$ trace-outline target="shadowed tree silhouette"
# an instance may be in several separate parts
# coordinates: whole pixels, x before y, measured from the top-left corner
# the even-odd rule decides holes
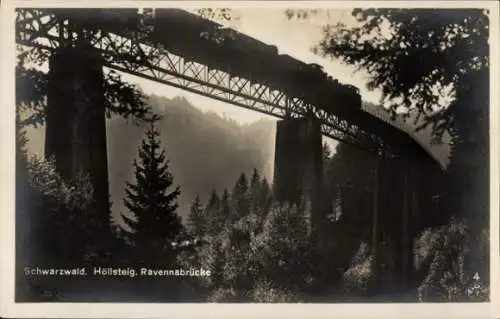
[[[206,234],[214,235],[220,231],[220,223],[219,219],[220,207],[220,199],[217,190],[213,189],[206,206],[204,212],[206,227],[205,225],[206,230]]]
[[[481,9],[355,9],[351,12],[357,23],[353,26],[338,24],[325,27],[323,39],[315,49],[321,55],[338,59],[361,70],[367,71],[369,77],[368,88],[382,90],[382,103],[389,107],[394,116],[399,111],[408,116],[412,114],[418,129],[432,128],[434,142],[441,142],[445,133],[450,134],[452,151],[450,165],[444,179],[435,181],[442,184],[444,196],[440,204],[443,211],[466,219],[469,226],[469,234],[477,244],[481,242],[481,234],[488,228],[489,176],[489,23],[488,11]],[[288,18],[307,18],[321,11],[287,10]],[[481,271],[488,278],[488,266],[486,262],[467,271]],[[478,255],[469,259],[471,263],[482,258]],[[481,247],[475,247],[472,251],[479,252]]]
[[[183,227],[180,219],[176,212],[178,207],[177,198],[180,194],[180,186],[173,186],[173,177],[168,170],[170,162],[165,158],[165,149],[160,149],[159,132],[152,120],[139,149],[139,161],[135,160],[133,164],[135,171],[135,183],[126,182],[126,197],[123,202],[133,215],[133,219],[123,215],[124,221],[131,230],[129,237],[140,255],[143,262],[148,261],[152,263],[151,256],[161,256],[162,251],[171,251],[172,244],[183,231]]]
[[[382,90],[383,102],[389,102],[392,111],[396,112],[400,107],[416,110],[424,119],[422,127],[432,124],[436,138],[440,138],[445,131],[452,129],[474,109],[462,104],[458,96],[460,91],[466,89],[469,83],[474,83],[477,88],[488,84],[488,77],[483,77],[480,82],[471,82],[470,74],[489,69],[489,51],[488,41],[489,27],[488,12],[480,9],[353,9],[352,16],[358,21],[355,26],[347,26],[341,23],[325,26],[323,39],[314,49],[318,54],[338,59],[361,70],[366,70],[369,74],[368,89],[378,88]],[[452,85],[451,99],[455,98],[449,108],[435,108],[441,103],[439,89]],[[287,10],[288,17],[305,18],[301,10]],[[312,10],[306,17],[321,13],[317,10]],[[478,105],[488,105],[485,101],[477,100]]]
[[[231,195],[231,200],[233,207],[233,213],[234,213],[232,217],[234,221],[236,221],[244,217],[250,213],[251,205],[249,190],[250,185],[246,176],[243,172],[236,182],[233,188],[233,191]]]
[[[206,224],[204,213],[204,209],[198,194],[191,206],[190,212],[188,216],[188,229],[190,234],[195,237],[203,236],[207,233],[205,228]]]

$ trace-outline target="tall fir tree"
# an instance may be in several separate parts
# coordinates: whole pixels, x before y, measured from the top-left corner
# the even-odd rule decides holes
[[[272,203],[272,196],[271,189],[269,183],[265,177],[264,177],[261,182],[261,186],[259,192],[259,205],[263,214],[261,217],[264,218],[267,213],[268,213]]]
[[[254,168],[251,179],[250,178],[249,188],[249,192],[252,199],[252,202],[257,201],[258,194],[261,187],[261,182],[260,175],[257,169],[255,168]]]
[[[250,208],[251,202],[249,196],[249,183],[246,176],[243,172],[239,177],[234,186],[231,198],[232,205],[231,220],[236,221],[244,217],[250,213]]]
[[[135,179],[135,183],[126,182],[126,197],[123,202],[133,215],[133,219],[123,215],[124,221],[131,230],[129,237],[139,253],[139,259],[144,262],[162,262],[155,259],[167,252],[172,253],[172,244],[183,231],[181,220],[176,211],[178,207],[177,198],[180,194],[180,186],[173,186],[173,177],[169,170],[169,162],[166,158],[164,149],[160,149],[160,133],[152,120],[150,126],[147,131],[138,151],[139,161],[135,159],[133,163]],[[167,254],[166,258],[174,256]]]
[[[206,222],[204,214],[204,208],[201,202],[199,194],[197,195],[191,207],[190,212],[188,216],[188,223],[189,231],[190,235],[197,238],[202,237],[206,234]]]
[[[250,188],[253,193],[257,193],[261,185],[260,175],[257,169],[255,168],[254,168],[251,180],[250,181]]]
[[[204,214],[205,214],[206,218],[205,218],[207,226],[208,234],[212,235],[216,234],[221,230],[219,218],[220,199],[217,190],[213,189],[208,201]]]
[[[220,210],[219,214],[220,214],[221,225],[222,229],[224,229],[229,225],[230,221],[231,212],[230,205],[230,195],[227,189],[226,187],[222,193],[220,205]]]
[[[248,182],[248,180],[245,174],[243,172],[239,177],[234,186],[232,194],[233,198],[236,198],[245,195],[247,192],[249,187]]]
[[[267,212],[265,210],[265,205],[263,205],[262,198],[263,194],[261,192],[264,186],[263,181],[261,181],[260,175],[257,169],[255,167],[253,173],[250,183],[249,196],[251,201],[250,204],[250,212],[255,214],[255,218],[260,220],[264,217]]]

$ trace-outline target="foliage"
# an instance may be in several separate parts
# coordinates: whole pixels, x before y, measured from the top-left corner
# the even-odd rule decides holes
[[[265,189],[265,197],[260,186],[266,185],[265,179],[261,179],[257,171],[255,171],[250,186],[242,173],[236,182],[233,193],[224,192],[219,205],[219,214],[227,214],[231,219],[217,219],[220,231],[212,232],[205,236],[207,244],[198,248],[193,256],[183,256],[183,265],[196,265],[205,269],[210,269],[212,274],[211,278],[201,278],[197,284],[201,291],[206,291],[208,300],[213,301],[290,302],[298,300],[302,289],[311,281],[309,257],[310,231],[307,216],[309,214],[308,205],[282,206],[275,205],[265,210],[269,203],[269,190]],[[229,199],[233,201],[239,197],[249,199],[253,203],[248,206],[222,204]],[[244,209],[243,215],[238,209]]]
[[[223,221],[219,219],[221,218],[221,204],[219,196],[214,188],[208,201],[203,213],[205,217],[204,222],[204,231],[200,234],[204,235],[209,234],[211,235],[219,233],[222,229],[222,225]]]
[[[288,19],[296,18],[297,19],[307,19],[313,17],[315,17],[321,14],[326,14],[329,18],[330,12],[329,10],[319,9],[287,9],[286,11],[285,9],[285,14]]]
[[[63,265],[86,262],[90,260],[102,262],[108,260],[112,234],[100,232],[108,226],[103,224],[101,218],[96,224],[96,218],[110,212],[96,211],[92,183],[89,175],[81,171],[70,179],[63,179],[59,174],[55,161],[51,158],[45,159],[37,155],[30,155],[27,149],[27,138],[25,128],[27,124],[20,120],[20,108],[16,108],[16,235],[18,246],[18,253],[23,256],[24,260],[41,264],[45,263]]]
[[[222,25],[217,24],[214,28],[204,31],[200,36],[208,40],[214,41],[218,44],[222,44],[225,41],[229,41],[235,39],[237,36],[237,32],[232,29],[225,26],[239,20],[239,15],[234,12],[231,8],[201,8],[196,10],[196,13],[201,17],[205,19],[211,20]]]
[[[35,191],[39,192],[52,201],[61,205],[66,208],[71,210],[76,208],[85,209],[85,207],[92,199],[92,187],[88,177],[82,173],[75,178],[75,182],[67,182],[62,179],[56,171],[55,165],[53,160],[45,160],[33,155],[28,158],[29,175],[28,180],[29,184]]]
[[[16,105],[21,108],[22,112],[29,115],[22,123],[36,126],[45,124],[45,110],[47,102],[47,95],[48,76],[44,69],[48,64],[50,52],[48,50],[38,47],[29,47],[18,45],[17,50],[16,79]],[[107,115],[110,116],[114,114],[122,116],[126,118],[132,117],[137,120],[142,121],[146,119],[150,114],[150,108],[146,102],[146,97],[140,89],[135,85],[125,82],[117,72],[113,70],[107,69],[104,72],[104,84],[105,106]]]
[[[230,219],[235,222],[249,214],[251,209],[251,195],[249,191],[250,186],[246,176],[243,172],[236,182],[233,188],[231,195],[231,199],[230,203],[233,208],[232,211],[235,214],[231,214]]]
[[[208,297],[207,301],[210,302],[231,302],[238,301],[238,294],[234,289],[230,288],[221,288],[216,290]]]
[[[260,220],[259,224],[261,224],[265,216],[269,210],[271,206],[271,192],[269,184],[266,178],[261,178],[259,173],[257,169],[254,169],[250,183],[250,190],[249,188],[250,196],[250,212],[255,215]]]
[[[254,259],[255,265],[262,279],[273,283],[278,287],[295,292],[300,292],[310,281],[311,266],[309,262],[310,240],[310,231],[306,216],[309,212],[304,207],[296,206],[287,206],[281,207],[277,206],[272,208],[264,220],[262,232],[254,236],[250,244],[251,253],[250,256]]]
[[[272,191],[269,183],[266,178],[263,178],[261,184],[259,192],[259,203],[258,207],[260,207],[262,215],[263,215],[270,209],[272,201]]]
[[[233,189],[232,196],[233,198],[237,198],[241,196],[245,195],[248,190],[249,187],[247,178],[245,174],[243,173],[242,173],[236,182],[234,187]]]
[[[231,8],[199,8],[201,9],[197,9],[197,12],[202,18],[207,19],[219,21],[230,21],[234,19],[235,17]]]
[[[19,110],[20,109],[16,108],[15,126],[16,134],[15,139],[16,155],[16,168],[20,168],[25,169],[28,161],[28,151],[27,147],[28,143],[27,133],[24,126],[21,122],[20,117]],[[16,173],[20,171],[19,169],[16,169]]]
[[[368,290],[370,281],[372,274],[372,257],[369,253],[369,246],[364,242],[360,244],[360,245],[358,250],[352,259],[350,268],[343,274],[343,287],[345,292],[350,293],[366,293]]]
[[[200,283],[204,286],[212,290],[224,286],[223,283],[224,277],[223,269],[225,261],[225,254],[223,244],[223,240],[226,233],[220,233],[219,236],[213,237],[209,241],[207,245],[205,245],[198,250],[196,255],[198,264],[205,269],[210,269],[212,276],[206,279],[202,278],[205,282]]]
[[[489,143],[489,25],[488,11],[478,9],[356,9],[351,12],[357,23],[351,26],[340,24],[325,26],[323,40],[316,46],[316,53],[341,60],[345,63],[367,72],[369,78],[368,89],[381,89],[385,106],[389,106],[394,116],[398,111],[408,115],[416,114],[415,120],[419,130],[431,126],[435,142],[442,142],[445,132],[450,133],[452,153],[451,162],[444,186],[448,195],[442,205],[445,210],[467,218],[475,237],[488,224],[488,215]],[[292,10],[286,13],[289,18],[304,18],[304,14],[296,14],[302,10]],[[309,10],[308,16],[321,14],[318,10]]]
[[[147,103],[147,99],[143,92],[136,85],[125,82],[122,78],[120,74],[113,70],[107,70],[104,75],[104,90],[106,114],[110,117],[115,114],[127,118],[132,117],[140,122],[148,119],[151,115],[151,108]]]
[[[191,207],[190,213],[188,216],[188,228],[190,233],[194,236],[200,236],[206,234],[205,226],[206,222],[204,219],[204,209],[201,203],[199,195],[197,195]]]
[[[218,224],[214,227],[213,232],[221,231],[227,227],[231,220],[230,218],[231,216],[230,199],[230,195],[226,187],[224,190],[221,197],[218,214],[215,220]]]
[[[297,302],[298,300],[297,295],[286,289],[280,288],[275,288],[271,282],[265,281],[258,281],[253,289],[250,297],[252,302],[275,303],[284,303]]]
[[[46,75],[41,71],[34,68],[23,68],[18,65],[16,68],[16,102],[17,106],[20,111],[26,111],[31,114],[20,122],[24,124],[34,125],[35,127],[44,123],[44,118],[46,101],[47,83]]]
[[[380,88],[385,102],[389,103],[393,113],[402,108],[407,111],[412,110],[418,115],[416,121],[422,120],[419,130],[431,125],[435,142],[441,141],[445,132],[450,133],[452,153],[450,164],[442,184],[441,192],[447,195],[440,204],[446,214],[454,214],[466,219],[469,227],[469,235],[473,238],[479,238],[482,230],[488,227],[489,177],[489,43],[489,19],[487,10],[477,9],[356,9],[351,12],[358,24],[351,27],[339,24],[326,27],[323,40],[317,47],[318,53],[335,58],[368,72],[369,80],[368,89]],[[480,240],[471,240],[471,254],[477,254],[471,259],[478,260],[479,247],[473,248]],[[480,272],[488,273],[488,263],[477,265]]]
[[[325,25],[323,40],[315,47],[315,52],[324,56],[335,58],[366,72],[369,78],[368,89],[381,89],[383,95],[382,102],[394,113],[416,114],[415,120],[420,130],[431,125],[435,142],[442,142],[445,132],[450,133],[452,153],[451,162],[442,184],[440,192],[446,194],[440,204],[446,215],[453,213],[467,219],[472,237],[480,237],[480,232],[488,227],[489,133],[489,37],[489,12],[481,9],[356,9],[351,12],[355,21],[353,25]],[[306,18],[319,15],[322,11],[314,10],[287,10],[287,18]],[[480,271],[487,271],[486,263]]]
[[[122,215],[127,225],[131,230],[130,237],[135,247],[144,254],[162,253],[171,247],[183,230],[180,219],[176,212],[178,205],[176,200],[180,193],[180,187],[173,187],[173,177],[169,171],[169,162],[165,156],[165,150],[160,150],[159,132],[152,121],[139,149],[139,161],[134,160],[135,178],[135,183],[127,182],[125,205],[133,215],[134,219]]]
[[[468,274],[465,265],[471,257],[471,240],[466,222],[452,218],[448,224],[435,229],[428,229],[421,233],[415,242],[414,251],[416,268],[425,276],[418,289],[418,297],[420,301],[487,301],[489,297],[488,283],[483,281],[479,290],[471,294],[470,289],[474,284],[473,274]],[[482,274],[478,273],[479,277],[486,278],[488,274]]]
[[[382,90],[384,100],[392,102],[391,108],[394,112],[402,105],[408,109],[414,108],[426,116],[425,125],[432,124],[436,137],[441,137],[445,130],[453,128],[455,118],[460,116],[457,104],[453,104],[446,110],[435,109],[440,104],[440,90],[451,86],[456,96],[467,80],[467,74],[489,67],[488,48],[488,20],[487,13],[478,9],[356,9],[351,12],[359,25],[351,27],[340,24],[326,27],[324,38],[317,48],[319,53],[341,59],[346,63],[369,72],[370,79],[368,88],[378,88]],[[418,68],[408,67],[419,64]]]
[[[94,230],[91,226],[92,221],[86,215],[91,212],[91,207],[93,196],[92,186],[87,175],[80,174],[70,181],[64,181],[56,171],[54,162],[31,155],[27,159],[25,167],[19,167],[21,178],[17,182],[17,203],[16,210],[19,221],[24,220],[22,224],[18,223],[15,230],[24,239],[20,240],[29,246],[19,247],[25,252],[31,252],[29,257],[34,262],[64,263],[69,262],[81,262],[86,255],[96,253],[92,238],[95,238]],[[61,241],[61,237],[68,240]]]

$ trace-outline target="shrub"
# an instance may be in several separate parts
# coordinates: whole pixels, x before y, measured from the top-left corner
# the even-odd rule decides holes
[[[443,301],[447,302],[458,301],[484,301],[488,299],[489,291],[488,285],[481,284],[478,289],[470,289],[477,280],[471,277],[475,274],[467,274],[465,265],[467,260],[471,258],[471,239],[468,235],[469,231],[466,222],[453,217],[448,224],[435,229],[427,229],[418,237],[414,245],[415,266],[420,273],[425,273],[425,277],[418,287],[418,301]]]
[[[345,292],[350,293],[354,293],[358,294],[367,292],[369,283],[372,276],[372,257],[369,253],[369,248],[368,244],[363,242],[360,245],[358,250],[355,254],[352,259],[350,268],[343,274],[343,287]]]
[[[208,297],[207,301],[210,302],[220,303],[225,302],[231,302],[238,301],[238,294],[235,289],[229,288],[220,288],[216,290]]]
[[[280,288],[276,288],[271,282],[267,281],[258,281],[255,285],[251,292],[250,297],[251,301],[255,302],[276,303],[298,302],[298,297],[293,293],[289,290]]]
[[[286,206],[284,207],[275,207],[271,209],[263,224],[263,231],[252,237],[250,245],[249,257],[252,269],[257,269],[257,275],[261,279],[272,281],[281,287],[285,287],[297,291],[302,291],[306,286],[312,267],[310,260],[311,245],[309,235],[309,231],[305,215],[307,215],[305,209],[295,206]]]

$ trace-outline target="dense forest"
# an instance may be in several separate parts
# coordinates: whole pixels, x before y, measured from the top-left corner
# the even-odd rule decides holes
[[[123,171],[115,176],[124,177],[120,187],[124,198],[119,204],[122,221],[110,221],[111,229],[108,236],[95,238],[95,226],[84,215],[92,201],[92,190],[85,176],[78,176],[75,181],[64,181],[59,178],[52,163],[27,153],[25,132],[19,125],[18,144],[18,161],[22,164],[18,172],[18,223],[33,226],[19,234],[20,259],[58,265],[76,264],[143,267],[211,270],[211,277],[176,277],[168,280],[151,278],[127,280],[107,279],[105,287],[91,280],[86,289],[92,289],[96,301],[109,301],[142,297],[152,301],[275,302],[345,302],[373,300],[369,284],[372,276],[370,246],[372,231],[373,184],[375,157],[340,142],[335,150],[323,145],[323,213],[326,217],[324,245],[320,247],[312,237],[310,223],[310,204],[305,199],[294,204],[275,202],[272,193],[272,184],[259,168],[244,169],[250,164],[241,159],[239,173],[235,167],[234,176],[211,180],[220,187],[207,185],[196,180],[182,183],[182,167],[174,169],[174,160],[179,155],[172,151],[175,142],[165,143],[165,117],[138,127],[124,140],[136,147],[127,146],[130,165],[121,164]],[[468,242],[465,222],[455,219],[447,226],[448,216],[441,214],[435,224],[422,228],[414,243],[416,279],[412,289],[390,299],[395,301],[436,300],[469,300],[466,289],[471,281],[460,280],[463,269],[455,265],[468,256]],[[47,300],[36,287],[53,287],[56,300],[71,300],[63,281],[56,284],[48,282],[20,286],[19,294],[30,295],[37,300]],[[185,148],[178,151],[204,160],[201,148]],[[192,134],[186,143],[201,145],[206,134]],[[37,219],[31,214],[40,210],[54,212],[43,219]],[[183,194],[189,211],[181,220],[181,201]],[[446,176],[439,170],[430,173],[436,180]],[[115,290],[115,295],[103,297],[102,289]],[[383,254],[384,264],[390,264],[394,256]],[[218,153],[213,162],[229,160]],[[487,299],[487,291],[483,291],[476,299]],[[222,121],[219,117],[210,114],[199,116],[215,119]],[[194,166],[190,167],[199,175],[205,171]],[[392,276],[388,276],[385,282],[389,287]],[[433,207],[426,215],[437,214]],[[484,250],[481,257],[486,260],[488,252]],[[443,284],[442,275],[450,281]],[[214,175],[206,172],[207,179]],[[229,153],[230,147],[222,149]]]

